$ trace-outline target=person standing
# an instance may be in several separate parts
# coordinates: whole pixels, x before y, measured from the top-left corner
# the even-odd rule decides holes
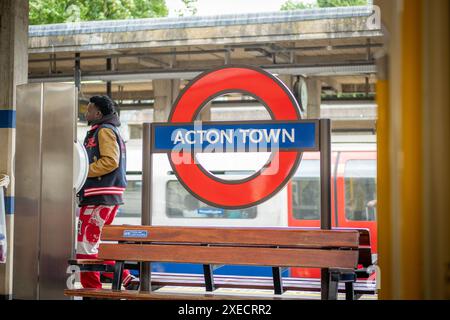
[[[123,203],[122,195],[127,185],[126,176],[126,148],[119,132],[120,120],[114,106],[114,102],[107,96],[94,96],[90,99],[85,116],[88,123],[91,127],[85,138],[84,143],[89,159],[89,168],[88,177],[84,185],[78,194],[80,210],[78,225],[76,259],[97,259],[101,233],[104,226],[112,223],[119,208]],[[81,272],[80,277],[81,283],[84,288],[101,288],[100,272]],[[125,289],[129,286],[133,277],[128,270],[124,270],[122,279]],[[105,277],[112,278],[112,273],[105,273]],[[113,265],[114,261],[108,261],[104,264]]]

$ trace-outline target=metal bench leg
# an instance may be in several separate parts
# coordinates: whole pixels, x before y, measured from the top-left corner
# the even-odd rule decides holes
[[[215,290],[215,288],[213,276],[213,269],[211,265],[203,265],[204,277],[205,281],[205,285],[206,291],[211,292]]]
[[[334,272],[329,272],[329,283],[327,300],[337,300],[338,290],[339,278],[339,274]]]
[[[151,285],[151,271],[152,269],[151,262],[140,262],[140,275],[139,273],[140,281],[139,290],[147,292],[154,291],[158,289],[164,287],[162,286]]]
[[[329,289],[330,283],[330,274],[329,269],[325,268],[322,268],[321,271],[321,299],[323,300],[327,300],[329,296],[329,295],[330,287]]]
[[[274,293],[278,295],[284,294],[283,293],[284,291],[282,279],[282,271],[280,267],[272,267],[273,280],[274,286]]]
[[[346,300],[355,300],[354,289],[354,283],[352,282],[346,282],[345,285],[346,296]]]
[[[112,290],[116,290],[119,291],[121,290],[122,280],[122,276],[124,268],[124,261],[116,261],[115,265],[114,266],[114,274],[112,286]]]

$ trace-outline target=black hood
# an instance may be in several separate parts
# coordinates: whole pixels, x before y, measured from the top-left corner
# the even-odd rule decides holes
[[[110,124],[114,126],[119,127],[121,124],[119,117],[116,111],[112,114],[108,115],[102,117],[101,119],[92,121],[93,122],[89,122],[88,125],[93,125]]]

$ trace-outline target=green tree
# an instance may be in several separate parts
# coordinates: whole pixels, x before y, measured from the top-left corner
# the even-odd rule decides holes
[[[308,9],[317,7],[317,5],[312,3],[307,3],[299,2],[291,0],[288,0],[282,5],[280,9],[284,11],[291,10],[304,9]]]
[[[82,21],[104,20],[125,19],[141,18],[162,17],[168,15],[168,9],[164,0],[29,0],[30,9],[29,16],[31,26],[32,25],[58,23]]]
[[[318,6],[322,8],[325,7],[335,7],[352,6],[356,6],[367,5],[369,1],[365,0],[317,0]]]
[[[197,9],[196,4],[197,4],[197,0],[181,0],[184,5],[184,8],[179,10],[177,10],[175,11],[178,16],[193,15],[194,15],[197,13]]]
[[[355,6],[368,5],[368,0],[319,0],[315,3],[305,3],[301,1],[288,0],[281,6],[280,10],[290,10],[303,9],[316,8],[332,7]]]

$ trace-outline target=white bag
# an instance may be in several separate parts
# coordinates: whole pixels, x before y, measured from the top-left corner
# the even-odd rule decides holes
[[[6,214],[4,196],[4,191],[7,186],[8,186],[9,182],[9,177],[5,175],[0,175],[0,263],[6,263],[7,251],[7,246],[6,223]]]

